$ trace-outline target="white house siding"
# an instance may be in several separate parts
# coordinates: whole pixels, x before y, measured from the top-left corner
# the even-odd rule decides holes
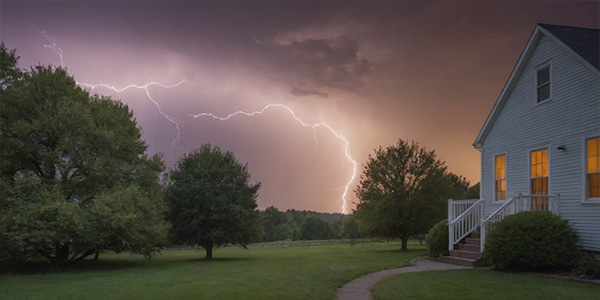
[[[486,215],[492,214],[503,202],[494,202],[494,155],[506,154],[507,198],[519,193],[530,194],[529,159],[530,151],[541,148],[548,148],[550,173],[549,186],[549,194],[560,194],[558,209],[561,216],[569,221],[572,226],[578,231],[583,248],[587,250],[600,251],[600,204],[583,203],[585,192],[584,170],[585,166],[584,153],[584,142],[586,138],[600,135],[600,76],[550,38],[542,36],[499,114],[483,144],[481,151],[482,175],[482,196],[486,201]],[[536,68],[551,59],[551,69],[552,99],[546,103],[536,104]],[[563,152],[556,149],[560,145],[565,145],[567,150]]]

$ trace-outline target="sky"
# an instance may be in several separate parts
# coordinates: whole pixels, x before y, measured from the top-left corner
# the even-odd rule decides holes
[[[0,1],[0,37],[8,49],[16,48],[22,69],[37,65],[65,66],[83,88],[125,102],[134,112],[150,154],[162,153],[168,167],[172,167],[183,154],[208,143],[233,152],[240,163],[247,164],[253,181],[263,183],[257,200],[260,210],[273,205],[281,210],[294,209],[328,212],[351,212],[358,200],[354,192],[365,164],[376,148],[394,145],[400,139],[417,142],[445,161],[449,171],[465,177],[473,184],[480,181],[480,156],[472,144],[503,87],[536,24],[542,23],[594,28],[600,28],[599,1],[219,1],[4,1]]]

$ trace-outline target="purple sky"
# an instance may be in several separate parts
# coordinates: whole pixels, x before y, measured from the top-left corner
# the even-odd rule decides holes
[[[347,211],[352,210],[358,178],[349,184],[354,167],[345,153],[346,140],[350,157],[357,162],[358,175],[374,148],[394,144],[398,139],[413,140],[436,152],[452,172],[466,177],[474,184],[480,180],[479,154],[471,145],[537,23],[600,28],[600,4],[596,1],[433,1],[297,1],[226,1],[217,3],[204,1],[67,1],[19,2],[3,1],[0,5],[0,37],[9,49],[17,48],[21,67],[39,64],[61,65],[60,56],[52,48],[43,47],[52,43],[42,32],[52,36],[62,52],[63,63],[79,83],[104,84],[120,89],[132,84],[141,85],[152,82],[179,86],[168,88],[153,85],[147,89],[155,105],[143,89],[131,88],[119,93],[100,86],[93,91],[121,100],[134,110],[151,153],[162,152],[169,167],[183,154],[207,142],[233,152],[240,161],[248,164],[253,180],[262,182],[258,203],[260,209],[273,205],[281,210],[291,208],[330,212],[342,212],[344,188],[348,185]],[[259,111],[269,104],[283,104],[293,110],[296,117],[307,125],[326,123],[315,130],[304,126],[284,107],[272,107],[253,117],[237,115],[225,121],[191,115],[210,113],[222,118],[237,111]]]

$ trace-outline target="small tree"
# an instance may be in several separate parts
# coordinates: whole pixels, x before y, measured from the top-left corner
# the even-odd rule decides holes
[[[244,247],[251,242],[257,231],[258,219],[256,197],[261,183],[249,184],[250,176],[246,165],[241,165],[230,151],[223,152],[220,148],[207,144],[184,156],[170,172],[169,177],[170,183],[166,193],[171,206],[170,218],[172,223],[175,242],[193,244],[198,244],[206,250],[206,260],[213,259],[213,248],[229,244],[238,244]]]
[[[408,239],[413,235],[424,233],[446,215],[446,199],[457,193],[454,185],[459,183],[459,178],[446,172],[445,164],[437,159],[435,153],[420,147],[414,142],[408,143],[400,139],[395,146],[377,149],[374,156],[370,155],[361,177],[360,183],[355,191],[359,201],[356,209],[356,213],[361,225],[366,226],[366,231],[373,235],[380,235],[400,238],[402,242],[402,250],[406,252]]]

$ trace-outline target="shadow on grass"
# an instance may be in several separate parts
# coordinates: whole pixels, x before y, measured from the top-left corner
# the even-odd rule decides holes
[[[52,265],[47,261],[39,260],[12,262],[4,262],[0,263],[0,275],[21,274],[25,275],[53,273],[74,272],[103,271],[110,271],[114,270],[134,268],[142,266],[149,260],[139,259],[135,260],[117,259],[103,259],[101,258],[97,261],[93,261],[92,259],[88,259],[71,266],[65,267],[60,267]]]
[[[198,257],[196,258],[188,258],[179,260],[179,261],[184,262],[206,263],[229,262],[244,261],[253,259],[254,258],[248,257],[219,257],[213,258],[210,260],[206,260],[206,258],[204,257]]]
[[[202,254],[192,258],[188,255],[179,255],[187,253],[178,253],[174,255],[166,255],[158,254],[149,259],[136,255],[119,254],[119,256],[107,255],[103,259],[102,254],[99,260],[95,261],[91,259],[87,259],[69,267],[63,268],[51,265],[48,261],[42,260],[17,261],[13,262],[0,262],[0,275],[14,275],[18,274],[25,275],[80,272],[99,272],[120,270],[136,268],[152,265],[175,265],[185,263],[219,263],[245,261],[253,259],[252,257],[216,257],[211,260],[206,260]]]
[[[406,254],[417,253],[421,253],[421,252],[425,254],[426,252],[426,250],[421,248],[422,249],[417,249],[411,248],[409,247],[406,251],[402,251],[400,247],[393,249],[376,249],[368,251],[370,253],[387,253]]]

